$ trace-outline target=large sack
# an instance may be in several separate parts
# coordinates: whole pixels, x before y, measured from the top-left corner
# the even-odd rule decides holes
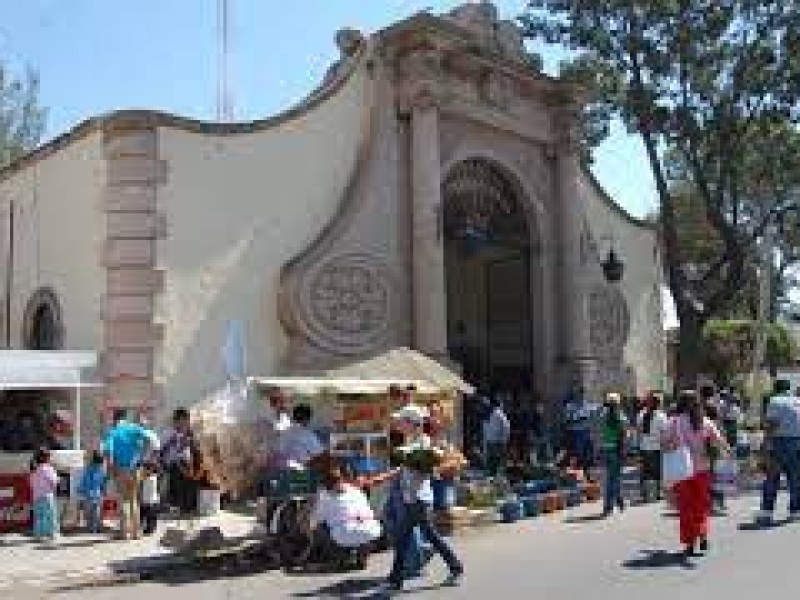
[[[270,443],[271,430],[264,425],[265,421],[254,408],[249,405],[246,390],[240,386],[231,383],[223,389],[213,394],[192,410],[192,422],[199,449],[211,478],[223,492],[238,496],[252,489],[260,478]]]

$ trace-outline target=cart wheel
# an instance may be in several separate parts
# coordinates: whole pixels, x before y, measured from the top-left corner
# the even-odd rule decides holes
[[[301,566],[307,563],[313,547],[313,537],[310,525],[311,508],[310,503],[304,500],[291,499],[281,505],[276,516],[276,525],[274,533],[281,562],[284,567],[291,568]]]

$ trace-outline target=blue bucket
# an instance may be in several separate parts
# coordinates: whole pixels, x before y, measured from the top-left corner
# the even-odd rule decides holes
[[[582,502],[582,493],[580,489],[570,489],[567,498],[567,507],[571,508],[579,506]]]
[[[530,518],[536,517],[540,514],[541,510],[540,502],[538,496],[530,496],[522,498],[523,509],[525,517]]]
[[[501,516],[504,523],[514,523],[523,518],[524,512],[523,506],[521,502],[516,500],[511,501],[507,501],[502,504],[500,510]]]
[[[364,475],[373,475],[388,471],[388,462],[385,460],[377,458],[371,458],[359,456],[351,456],[346,459],[348,465],[357,476]]]

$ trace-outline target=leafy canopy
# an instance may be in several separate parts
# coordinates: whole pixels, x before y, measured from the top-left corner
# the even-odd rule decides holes
[[[17,78],[12,75],[6,65],[0,63],[0,167],[7,165],[31,150],[38,144],[45,130],[47,112],[39,105],[39,78],[33,71],[28,70],[23,77]]]
[[[528,37],[573,49],[575,58],[561,70],[564,76],[584,84],[589,100],[584,126],[587,152],[608,133],[609,120],[617,117],[642,140],[653,173],[660,202],[659,221],[666,272],[681,323],[681,348],[696,351],[704,322],[728,311],[743,283],[766,228],[791,212],[800,173],[795,164],[798,154],[787,150],[788,144],[796,144],[800,91],[800,0],[531,0],[521,20]],[[682,261],[679,236],[678,196],[689,191],[712,232],[707,258],[701,270],[689,268]],[[685,354],[679,354],[679,369],[692,369]]]

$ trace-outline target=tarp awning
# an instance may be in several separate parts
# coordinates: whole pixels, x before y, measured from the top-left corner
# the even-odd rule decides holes
[[[375,357],[325,372],[333,378],[361,379],[365,380],[392,379],[420,381],[437,390],[446,390],[457,391],[468,394],[474,393],[474,388],[459,376],[436,361],[417,351],[403,347],[399,347],[388,351]]]
[[[393,386],[405,387],[414,385],[421,393],[434,393],[439,390],[424,380],[400,379],[353,378],[335,377],[251,377],[249,381],[259,387],[266,388],[278,388],[301,395],[315,395],[320,393],[349,394],[376,394],[385,393]]]
[[[99,385],[95,380],[95,372],[97,364],[97,354],[93,352],[63,351],[2,350],[0,354],[0,390],[20,390],[53,389],[85,387],[95,387]]]

